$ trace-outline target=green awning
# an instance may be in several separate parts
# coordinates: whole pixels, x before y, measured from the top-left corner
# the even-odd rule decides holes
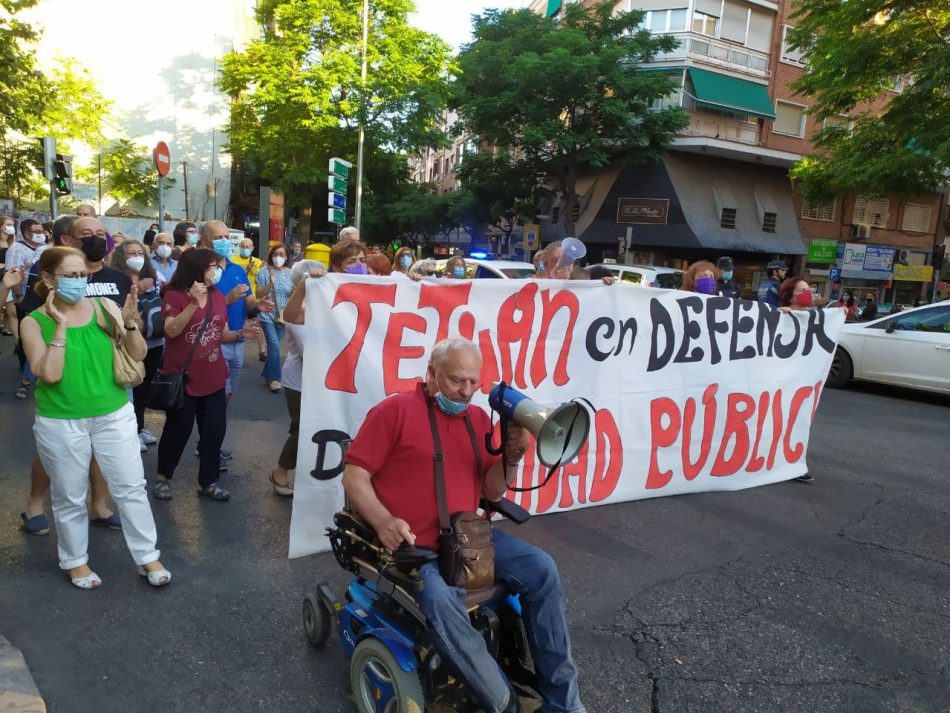
[[[560,8],[562,3],[561,0],[548,0],[547,4],[547,8],[545,13],[545,17],[551,17],[557,13]]]
[[[744,116],[751,116],[764,119],[775,119],[775,113],[765,85],[705,70],[689,67],[688,72],[693,85],[698,106]]]

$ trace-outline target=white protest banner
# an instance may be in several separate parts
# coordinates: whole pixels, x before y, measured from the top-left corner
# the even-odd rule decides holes
[[[541,490],[508,495],[535,514],[690,492],[742,489],[786,480],[804,474],[810,426],[844,321],[844,310],[810,310],[785,313],[762,303],[594,281],[526,280],[422,280],[331,275],[308,281],[300,437],[289,554],[292,558],[329,549],[324,531],[343,504],[341,441],[355,436],[368,410],[387,396],[413,388],[424,375],[431,346],[446,336],[461,335],[472,339],[483,353],[482,386],[472,401],[485,408],[492,384],[503,380],[541,404],[559,404],[581,396],[594,406],[590,439],[575,459],[561,467]],[[522,488],[541,483],[547,472],[529,448],[515,484]]]

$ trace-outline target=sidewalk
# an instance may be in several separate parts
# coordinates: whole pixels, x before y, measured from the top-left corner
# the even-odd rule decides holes
[[[7,713],[46,713],[47,709],[43,700],[38,691],[32,676],[20,651],[16,648],[4,637],[0,634],[0,711]]]

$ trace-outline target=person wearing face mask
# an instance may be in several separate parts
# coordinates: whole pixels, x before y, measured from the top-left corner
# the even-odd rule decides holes
[[[199,238],[197,227],[195,223],[188,221],[181,221],[175,225],[172,233],[174,246],[171,257],[176,261],[180,259],[182,252],[195,247]]]
[[[465,279],[467,266],[463,257],[457,255],[448,259],[441,277],[455,279]]]
[[[718,288],[718,283],[716,275],[716,266],[707,261],[699,261],[694,263],[684,272],[680,289],[682,290],[709,295],[715,295]]]
[[[258,299],[262,296],[258,291],[257,277],[264,264],[262,260],[252,255],[254,248],[254,241],[250,238],[244,238],[239,242],[237,254],[233,254],[228,258],[233,263],[244,269],[252,288],[254,294]],[[267,350],[265,334],[260,331],[257,342],[259,361],[264,362],[267,356]]]
[[[358,275],[364,275],[368,274],[366,262],[366,247],[362,242],[352,239],[338,241],[331,249],[329,261],[330,265],[330,271]]]
[[[777,307],[781,306],[778,291],[782,282],[786,279],[788,270],[787,266],[783,260],[779,259],[767,263],[766,270],[767,279],[762,282],[758,290],[757,297],[758,301]]]
[[[13,292],[7,291],[0,302],[1,313],[0,314],[0,334],[11,337],[15,328],[15,304]],[[0,216],[0,261],[6,265],[7,254],[14,243],[16,235],[16,221],[8,216]]]
[[[301,242],[297,239],[293,239],[290,244],[290,254],[288,260],[288,267],[292,267],[298,262],[305,258]]]
[[[849,291],[843,291],[835,306],[844,309],[846,313],[846,321],[853,321],[857,315],[858,306],[855,298]]]
[[[132,287],[132,281],[125,273],[103,264],[108,251],[105,236],[105,231],[101,223],[96,218],[79,218],[71,224],[69,233],[73,241],[85,256],[88,276],[87,296],[107,298],[122,306],[130,294]]]
[[[170,500],[172,496],[171,482],[196,421],[199,429],[199,454],[198,493],[216,501],[224,501],[230,498],[230,492],[220,486],[221,447],[226,431],[228,368],[222,354],[222,346],[241,344],[245,338],[253,338],[256,326],[245,327],[242,318],[239,331],[228,328],[229,317],[224,295],[215,288],[221,273],[217,255],[209,250],[194,247],[183,254],[176,272],[163,294],[165,350],[160,372],[165,373],[184,373],[184,401],[181,409],[167,411],[165,425],[159,442],[157,476],[151,493],[156,500]]]
[[[113,343],[101,325],[107,320],[117,324],[124,346],[132,358],[143,358],[147,347],[135,325],[138,304],[132,295],[121,309],[106,299],[87,297],[88,256],[72,248],[53,247],[40,257],[40,280],[33,289],[44,302],[23,320],[23,338],[27,357],[37,378],[35,435],[38,454],[52,484],[51,495],[57,530],[60,568],[66,571],[73,585],[82,589],[97,589],[103,581],[88,565],[88,539],[89,519],[86,507],[89,467],[94,453],[123,518],[125,540],[140,573],[156,588],[170,583],[171,575],[160,562],[155,525],[145,491],[144,473],[136,433],[134,412],[124,388],[116,384],[113,375]]]
[[[17,271],[23,274],[28,273],[46,248],[46,239],[42,224],[32,219],[24,219],[20,224],[20,231],[21,237],[8,248],[5,259],[5,270],[10,271]],[[0,304],[4,304],[6,320],[9,329],[4,331],[4,334],[10,333],[18,343],[19,339],[17,326],[22,316],[18,312],[17,306],[21,303],[25,295],[26,283],[23,279],[18,284],[4,295],[0,295]]]
[[[396,252],[393,259],[391,274],[398,275],[408,276],[411,268],[414,262],[414,254],[411,248],[407,247],[401,247]]]
[[[157,233],[153,242],[153,252],[151,256],[151,263],[156,273],[156,277],[159,287],[169,282],[177,269],[178,261],[172,258],[174,246],[173,237],[167,233]]]
[[[724,256],[717,260],[716,266],[720,274],[717,286],[717,295],[737,299],[741,297],[741,289],[738,283],[733,278],[734,265],[732,257]]]
[[[488,414],[470,402],[481,385],[482,356],[477,345],[462,337],[451,337],[434,344],[424,380],[414,389],[385,398],[368,412],[345,457],[343,484],[350,505],[372,526],[383,546],[394,551],[402,544],[437,551],[439,542],[439,515],[432,465],[436,439],[433,432],[438,435],[448,512],[475,511],[482,497],[495,502],[504,496],[528,445],[527,432],[518,426],[507,434],[505,460],[487,451],[484,436],[493,429]],[[554,560],[539,548],[496,528],[493,533],[495,579],[520,595],[539,694],[544,698],[541,710],[584,713],[579,694],[577,670],[571,658],[563,589]],[[519,712],[519,701],[486,648],[483,637],[474,628],[456,589],[447,585],[435,561],[419,568],[420,583],[415,596],[428,624],[434,647],[475,695],[485,711]]]
[[[274,303],[276,308],[274,312],[259,313],[258,319],[266,341],[266,359],[261,376],[271,392],[281,391],[281,343],[284,333],[282,314],[292,291],[291,272],[287,264],[287,251],[283,245],[271,248],[266,268],[259,271],[257,277],[257,298],[270,298]]]
[[[126,240],[116,246],[112,258],[112,267],[126,273],[131,279],[138,298],[139,315],[136,324],[146,341],[147,351],[144,361],[145,373],[143,381],[139,386],[133,388],[133,402],[142,452],[146,451],[148,446],[157,442],[157,438],[145,428],[145,410],[149,387],[161,363],[164,348],[162,307],[159,282],[152,261],[145,248],[144,244],[133,240]]]

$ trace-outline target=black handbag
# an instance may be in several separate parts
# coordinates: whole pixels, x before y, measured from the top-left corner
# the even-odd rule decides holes
[[[150,409],[168,411],[178,411],[184,406],[184,382],[188,367],[199,343],[211,314],[211,307],[212,295],[209,294],[206,312],[187,357],[180,372],[172,372],[164,373],[160,370],[155,375],[150,383],[145,405]]]
[[[440,527],[439,546],[439,559],[440,573],[447,584],[471,591],[477,591],[492,586],[494,582],[494,547],[492,539],[492,524],[490,518],[481,516],[472,511],[457,512],[450,515],[448,511],[443,464],[444,460],[434,408],[428,397],[427,403],[434,448],[433,461]],[[469,415],[465,413],[464,418],[475,455],[479,478],[482,471],[481,455]]]

